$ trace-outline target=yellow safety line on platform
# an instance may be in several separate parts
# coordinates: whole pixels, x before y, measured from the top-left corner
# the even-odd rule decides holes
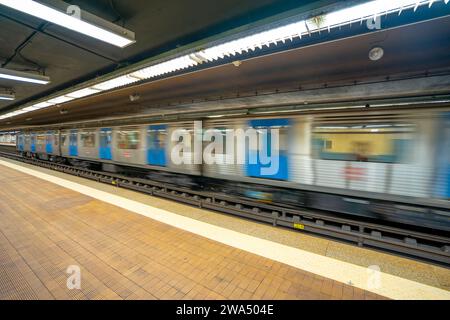
[[[0,164],[16,170],[53,183],[88,196],[169,225],[248,252],[289,265],[302,270],[343,283],[351,284],[356,287],[393,299],[445,299],[450,300],[450,292],[442,289],[381,272],[377,273],[370,269],[281,244],[213,225],[157,208],[132,200],[61,178],[8,162],[0,160]]]

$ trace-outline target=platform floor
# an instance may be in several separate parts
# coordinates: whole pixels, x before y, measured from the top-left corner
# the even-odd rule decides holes
[[[5,167],[0,168],[0,299],[9,299],[168,299],[340,299],[344,298],[371,299],[379,298],[374,294],[314,275],[196,235],[147,218],[25,174]],[[71,265],[78,265],[81,269],[81,290],[69,290],[66,285],[68,275],[65,270]]]
[[[0,165],[0,299],[321,299],[383,299],[384,297],[365,290],[242,250],[157,221],[13,169]],[[70,264],[81,267],[81,289],[68,290],[66,283],[69,275],[65,272]],[[249,222],[235,217],[244,226]],[[442,274],[449,270],[438,268]]]

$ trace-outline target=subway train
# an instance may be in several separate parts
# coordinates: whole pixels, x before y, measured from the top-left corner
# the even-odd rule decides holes
[[[324,113],[296,115],[283,117],[238,117],[205,118],[191,121],[121,125],[87,128],[82,124],[60,129],[21,130],[17,137],[17,150],[25,156],[51,161],[69,163],[76,166],[100,168],[105,171],[142,175],[150,179],[195,188],[216,191],[259,201],[281,203],[288,206],[322,210],[336,214],[353,215],[440,230],[450,231],[450,111],[407,111],[368,112],[344,115]]]
[[[0,132],[0,146],[16,146],[16,132]]]

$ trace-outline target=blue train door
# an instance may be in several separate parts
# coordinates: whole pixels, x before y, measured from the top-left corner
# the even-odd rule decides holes
[[[255,129],[258,141],[255,145],[246,140],[246,170],[247,176],[252,177],[281,180],[288,180],[288,156],[287,154],[289,119],[265,119],[263,120],[252,120],[248,123],[251,128]],[[272,145],[272,129],[278,130],[278,141],[279,145],[277,157],[276,154],[272,154],[273,150]]]
[[[69,156],[78,156],[77,137],[78,137],[77,130],[71,130],[69,136]]]
[[[49,154],[53,153],[53,133],[52,131],[48,131],[46,135],[46,153]]]
[[[37,134],[33,133],[31,135],[31,152],[35,153],[36,151],[36,135]]]
[[[152,165],[161,166],[166,166],[166,152],[165,148],[167,133],[167,125],[152,125],[148,127],[147,136],[147,160],[148,164]]]
[[[438,134],[439,138],[438,141],[437,156],[437,171],[435,193],[437,197],[446,199],[450,199],[450,112],[443,115],[440,125]]]
[[[23,134],[19,134],[18,136],[18,140],[17,140],[18,142],[17,143],[19,152],[20,151],[24,151],[24,136]]]
[[[112,153],[111,149],[112,143],[112,129],[110,128],[102,128],[100,131],[100,148],[99,146],[100,159],[108,160],[112,160]]]

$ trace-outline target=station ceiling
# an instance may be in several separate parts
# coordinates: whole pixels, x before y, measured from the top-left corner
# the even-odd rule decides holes
[[[305,1],[259,0],[226,0],[222,1],[200,0],[191,1],[179,0],[95,0],[65,0],[66,3],[77,5],[84,10],[135,32],[137,42],[123,49],[98,41],[6,7],[0,5],[0,63],[2,67],[16,70],[45,72],[51,79],[50,85],[40,86],[4,80],[0,80],[0,88],[12,88],[15,92],[17,100],[10,102],[0,101],[0,110],[7,110],[32,98],[37,98],[138,61],[212,35],[217,34],[290,9],[296,6],[317,2],[310,0]],[[46,0],[39,0],[45,4]],[[331,3],[337,1],[326,1]]]
[[[35,112],[31,115],[22,115],[0,125],[0,129],[7,128],[93,119],[108,116],[121,116],[127,114],[160,114],[181,111],[192,102],[222,99],[257,93],[261,94],[358,83],[448,73],[450,69],[450,17],[437,19],[401,27],[277,53],[244,61],[239,67],[227,64],[198,72],[189,73],[97,95],[89,98],[75,100],[64,105],[64,112],[57,106]],[[125,49],[117,49],[78,35],[63,33],[57,27],[45,26],[45,33],[38,32],[29,44],[22,49],[21,54],[26,58],[32,57],[46,68],[47,72],[52,78],[52,84],[44,88],[40,86],[20,85],[16,90],[19,102],[30,97],[44,96],[53,90],[58,90],[112,69],[205,37],[291,8],[288,1],[194,1],[198,5],[204,5],[201,10],[197,10],[185,1],[151,1],[136,1],[123,1],[102,1],[71,1],[86,10],[116,23],[136,32],[137,43]],[[0,33],[0,37],[8,46],[0,48],[0,60],[13,53],[20,39],[26,38],[33,30],[16,21],[24,21],[37,27],[43,22],[1,10],[0,15],[0,28],[4,25],[11,27],[11,33]],[[382,46],[385,51],[384,57],[376,62],[368,60],[368,51],[375,46]],[[28,62],[19,55],[11,61],[11,68],[16,62],[24,65]],[[7,108],[12,104],[2,103],[0,108]],[[133,102],[130,95],[140,97]],[[84,49],[77,48],[72,44],[82,45]]]

